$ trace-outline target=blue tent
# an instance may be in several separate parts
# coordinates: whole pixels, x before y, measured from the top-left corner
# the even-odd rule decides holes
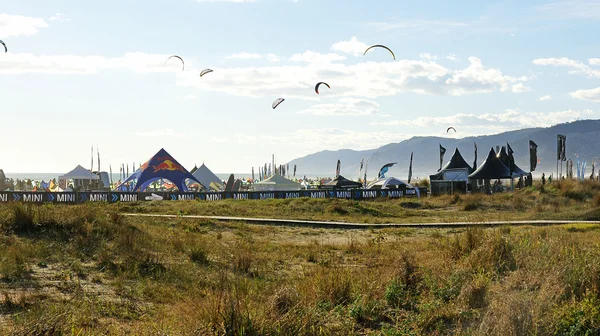
[[[137,179],[137,181],[133,190],[138,191],[144,190],[153,182],[160,179],[165,179],[176,185],[180,192],[189,192],[185,182],[186,179],[190,179],[196,182],[202,186],[202,184],[170,155],[163,148],[145,163],[132,175],[126,181]]]

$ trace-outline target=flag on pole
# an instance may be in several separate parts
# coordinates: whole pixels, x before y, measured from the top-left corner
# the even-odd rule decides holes
[[[530,164],[530,170],[532,173],[536,169],[538,161],[537,154],[537,150],[538,146],[534,141],[530,140],[529,140],[529,144]]]
[[[474,157],[473,170],[476,170],[477,168],[477,146],[475,142],[474,145]]]
[[[441,171],[443,162],[443,158],[446,151],[446,149],[440,144],[439,143],[439,147],[440,163],[440,169],[439,167],[438,171]]]
[[[408,184],[410,184],[412,177],[412,170],[413,156],[413,152],[411,152],[410,162],[409,167],[408,180]]]

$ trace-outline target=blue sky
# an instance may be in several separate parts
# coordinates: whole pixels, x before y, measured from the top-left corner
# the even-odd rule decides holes
[[[429,2],[308,0],[202,1],[190,0],[102,1],[60,0],[0,0],[0,36],[10,51],[0,55],[0,92],[4,141],[0,145],[0,168],[7,172],[66,172],[78,164],[89,166],[90,145],[100,147],[103,169],[129,162],[143,162],[163,147],[189,169],[204,162],[215,172],[245,172],[269,159],[273,152],[280,163],[324,149],[368,149],[420,135],[444,136],[448,125],[457,128],[456,137],[496,133],[517,128],[547,126],[568,121],[599,118],[600,88],[600,1],[494,1]],[[383,43],[395,51],[396,61],[384,49],[374,49],[362,56],[365,46]],[[168,55],[181,55],[187,64],[184,72],[175,59],[163,66]],[[331,89],[322,86],[320,96],[313,92],[317,81],[329,82]],[[281,97],[287,99],[273,111],[272,100]],[[207,67],[215,71],[200,78],[198,73]]]

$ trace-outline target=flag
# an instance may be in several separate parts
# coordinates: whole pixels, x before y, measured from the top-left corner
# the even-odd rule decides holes
[[[110,180],[111,188],[113,184],[112,169],[112,168],[110,164],[109,165]]]
[[[409,185],[412,177],[412,170],[413,156],[413,152],[411,152],[410,164],[409,165],[408,182],[407,182]]]
[[[382,167],[379,172],[378,177],[379,178],[385,178],[385,174],[389,169],[391,167],[395,164],[397,163],[395,162],[393,163],[388,163],[383,166]]]
[[[475,142],[474,145],[474,157],[473,170],[475,171],[477,168],[477,146]]]
[[[446,151],[446,150],[440,143],[439,146],[440,162],[440,169],[439,167],[438,171],[441,171],[443,162],[443,158]]]
[[[130,176],[129,173],[129,166],[127,163],[126,177],[128,178]]]
[[[367,177],[368,161],[365,165],[364,176],[363,183],[365,188],[366,186],[367,188]]]
[[[580,160],[578,157],[577,162],[576,168],[577,176],[578,181],[580,178],[581,167],[580,166]]]
[[[254,181],[255,177],[254,171],[254,167],[252,167],[252,181]]]
[[[93,171],[93,144],[91,147],[91,162],[90,173],[94,172]]]
[[[590,176],[591,181],[592,180],[594,179],[595,169],[595,161],[592,161],[592,172]]]
[[[496,151],[495,151],[497,155],[500,151],[500,146],[498,145],[496,145]]]
[[[298,166],[294,165],[293,175],[295,178],[296,173],[296,169],[297,167]]]
[[[537,149],[538,145],[533,141],[529,139],[529,145],[530,165],[530,171],[532,172],[536,170],[538,160],[537,155]]]
[[[288,177],[289,175],[289,163],[287,163],[286,167],[286,171]]]
[[[566,135],[557,134],[557,161],[566,161]]]
[[[511,175],[511,177],[515,170],[514,151],[513,151],[508,142],[507,143],[507,147],[509,163],[510,175]]]
[[[101,170],[100,159],[99,149],[97,146],[98,165],[97,163],[98,167],[98,172],[102,171]]]
[[[338,158],[336,169],[336,178],[340,175],[341,163],[341,162]]]

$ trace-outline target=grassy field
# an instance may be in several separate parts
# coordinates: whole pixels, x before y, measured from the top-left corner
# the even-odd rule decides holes
[[[71,334],[76,335],[120,334],[161,335],[438,335],[455,334],[468,335],[594,335],[600,333],[600,225],[575,225],[544,227],[521,226],[486,229],[408,229],[354,230],[320,229],[227,223],[206,220],[124,217],[124,212],[220,215],[337,220],[357,222],[390,222],[519,219],[600,219],[600,184],[565,182],[560,185],[537,187],[506,194],[363,202],[331,200],[297,200],[198,202],[161,202],[126,205],[89,204],[74,206],[42,206],[0,205],[0,334],[35,335]]]

